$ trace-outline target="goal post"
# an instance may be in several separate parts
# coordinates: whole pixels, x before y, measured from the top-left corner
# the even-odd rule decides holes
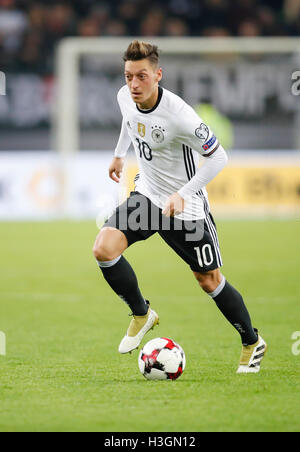
[[[71,155],[80,150],[79,97],[80,57],[87,55],[96,55],[100,57],[104,55],[114,55],[121,61],[122,56],[129,43],[135,38],[131,37],[111,38],[113,37],[87,38],[74,37],[61,40],[57,48],[55,63],[56,87],[56,98],[53,109],[52,128],[52,147],[63,156]],[[240,54],[254,55],[261,54],[281,54],[288,53],[300,55],[300,38],[194,38],[186,37],[174,38],[140,37],[136,39],[150,41],[159,46],[164,55],[195,55]],[[300,127],[298,127],[297,144],[300,150]],[[299,67],[294,70],[300,69],[300,59],[298,59]]]

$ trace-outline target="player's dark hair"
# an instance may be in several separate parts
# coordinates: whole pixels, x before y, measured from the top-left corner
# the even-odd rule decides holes
[[[129,61],[136,61],[144,59],[148,59],[153,66],[157,67],[159,60],[159,51],[158,47],[149,43],[141,41],[135,40],[134,39],[128,47],[123,57],[124,62]]]

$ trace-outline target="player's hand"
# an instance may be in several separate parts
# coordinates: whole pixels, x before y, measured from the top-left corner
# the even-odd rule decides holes
[[[120,182],[120,180],[122,173],[124,165],[124,159],[122,158],[114,157],[109,167],[109,177],[114,181],[118,183]]]
[[[173,193],[168,199],[166,203],[162,213],[166,216],[169,217],[173,217],[183,212],[184,208],[184,199],[177,193]]]

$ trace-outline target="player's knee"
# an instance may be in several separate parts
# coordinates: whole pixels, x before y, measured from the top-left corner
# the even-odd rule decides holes
[[[107,262],[114,259],[116,257],[115,255],[116,253],[110,245],[98,239],[95,243],[93,247],[93,253],[95,258],[100,262]]]
[[[195,276],[200,286],[206,293],[210,293],[214,291],[218,286],[221,282],[222,278],[221,273],[218,271],[210,271],[212,272],[202,273],[195,273]]]
[[[93,248],[93,253],[95,258],[100,262],[107,262],[114,259],[115,258],[113,250],[112,250],[108,247],[107,247],[103,244],[98,244],[96,243]]]
[[[93,253],[95,258],[100,262],[107,262],[112,260],[121,255],[126,247],[124,247],[117,236],[115,231],[108,228],[105,228],[100,231],[93,247]]]
[[[214,285],[212,280],[208,278],[203,279],[205,280],[198,281],[200,286],[206,293],[210,293],[214,291]]]

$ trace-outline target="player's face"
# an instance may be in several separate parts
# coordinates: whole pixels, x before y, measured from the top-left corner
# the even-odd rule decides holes
[[[156,102],[158,94],[158,84],[162,77],[162,69],[154,67],[149,60],[145,59],[144,60],[134,61],[127,61],[125,64],[125,78],[131,94],[133,101],[138,104],[141,108],[148,109],[152,108]]]

